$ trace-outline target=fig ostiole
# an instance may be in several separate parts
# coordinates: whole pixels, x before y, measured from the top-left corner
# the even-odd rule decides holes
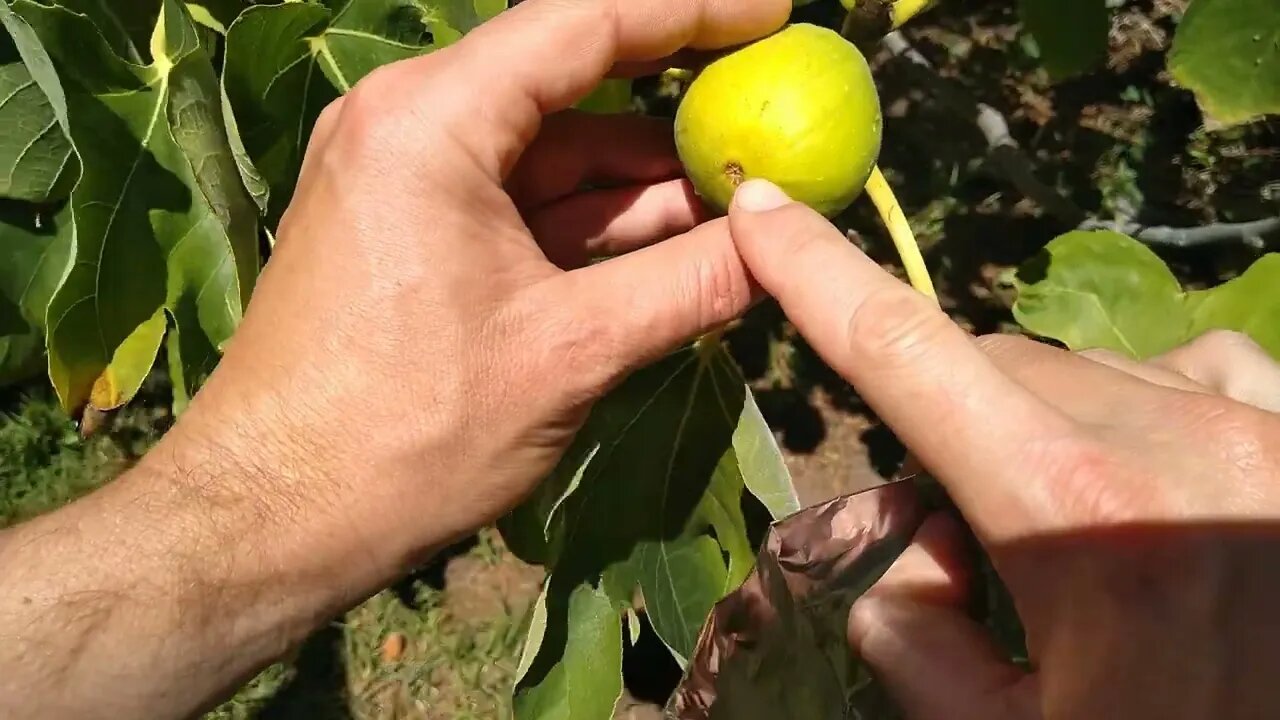
[[[768,179],[791,196],[830,218],[847,208],[861,193],[877,161],[882,137],[882,112],[871,71],[861,51],[834,31],[809,24],[795,24],[719,58],[703,69],[691,83],[676,113],[675,135],[678,154],[695,189],[706,203],[725,212],[738,185],[749,179]]]

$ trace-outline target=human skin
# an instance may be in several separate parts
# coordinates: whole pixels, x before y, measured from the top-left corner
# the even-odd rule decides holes
[[[1273,665],[1256,652],[1269,629],[1249,624],[1276,596],[1251,545],[1231,554],[1212,542],[1188,571],[1186,557],[1099,532],[1128,522],[1151,523],[1172,538],[1205,519],[1266,522],[1274,517],[1274,417],[1244,404],[1270,398],[1262,384],[1185,356],[1154,384],[1072,353],[1008,352],[994,339],[977,344],[858,254],[815,216],[790,209],[706,222],[680,173],[666,129],[640,118],[589,118],[564,111],[611,69],[634,73],[685,47],[715,49],[777,29],[791,9],[787,0],[529,0],[445,50],[378,70],[325,112],[316,129],[274,252],[226,357],[175,427],[138,466],[105,488],[61,510],[0,533],[0,718],[160,718],[189,716],[217,701],[323,623],[386,585],[451,541],[493,520],[526,495],[554,464],[596,400],[630,371],[746,310],[762,286],[775,294],[814,344],[851,380],[952,493],[1018,595],[1043,662],[1034,683],[1012,673],[954,607],[965,580],[946,554],[954,550],[954,526],[939,518],[853,617],[850,636],[917,717],[993,717],[992,707],[1090,714],[1090,703],[1142,703],[1094,677],[1108,668],[1181,709],[1204,709],[1203,698],[1237,692],[1239,717],[1270,717],[1249,683]],[[1212,662],[1140,671],[1131,655],[1149,647],[1193,649]],[[1219,631],[1206,624],[1204,602],[1221,600],[1236,620]],[[1250,658],[1260,662],[1251,675],[1199,678],[1191,671],[1229,669]],[[915,670],[931,663],[956,676],[921,688]],[[1236,577],[1255,582],[1231,598],[1219,595]],[[1054,537],[1097,539],[1096,551]],[[1154,608],[1180,624],[1154,623]],[[933,433],[941,417],[955,432]],[[613,189],[577,192],[585,182]],[[1098,563],[1074,562],[1087,549]]]
[[[378,69],[322,114],[311,137],[295,194],[277,232],[277,245],[225,357],[179,421],[135,469],[78,502],[0,534],[0,718],[159,718],[188,716],[217,701],[321,625],[391,582],[450,542],[493,520],[529,493],[556,462],[596,399],[631,371],[744,311],[753,291],[723,220],[706,223],[675,156],[670,130],[656,119],[593,117],[564,112],[614,68],[627,73],[663,68],[661,60],[684,48],[712,49],[753,39],[780,27],[790,11],[790,0],[529,0],[443,50]],[[584,267],[589,258],[620,253],[624,256]]]
[[[931,517],[920,530],[915,543],[850,614],[849,637],[912,720],[1028,720],[1034,718],[1280,718],[1280,695],[1273,680],[1280,658],[1280,369],[1243,335],[1215,332],[1145,364],[1106,352],[1071,353],[1015,336],[968,337],[931,303],[862,255],[821,217],[764,181],[742,185],[730,211],[730,230],[749,269],[829,364],[849,381],[948,491],[1010,591],[1026,630],[1032,672],[1015,667],[965,611],[969,581],[958,521],[944,514]]]

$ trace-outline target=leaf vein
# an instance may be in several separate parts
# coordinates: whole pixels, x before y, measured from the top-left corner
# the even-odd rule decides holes
[[[271,92],[275,84],[288,72],[299,63],[310,57],[314,58],[308,53],[304,51],[296,58],[284,66],[274,74],[267,84],[262,93],[263,98],[266,98]]]
[[[1100,314],[1115,337],[1133,357],[1137,357],[1138,353],[1119,328],[1099,297],[1095,294],[1060,286],[1047,285],[1041,290],[1045,292],[1057,292],[1070,295],[1076,295],[1086,298],[1096,306]]]
[[[423,50],[425,46],[404,43],[363,31],[345,28],[331,27],[325,30],[323,34],[328,35],[335,35],[353,37],[372,41],[391,46],[413,51],[419,51]]]
[[[318,44],[320,55],[327,60],[334,73],[335,78],[338,82],[339,88],[344,94],[351,90],[351,85],[340,68],[338,63],[322,36]]]
[[[157,91],[158,95],[152,116],[149,121],[146,132],[139,144],[137,153],[121,185],[121,189],[104,229],[101,234],[102,238],[95,267],[94,282],[94,289],[91,296],[94,302],[95,318],[104,362],[109,362],[110,358],[103,328],[103,321],[99,296],[101,285],[102,265],[111,232],[121,204],[129,190],[132,180],[146,153],[165,103],[165,95],[167,88],[167,79],[164,79]]]
[[[34,79],[29,79],[28,81],[15,87],[14,90],[2,99],[0,99],[0,107],[1,107],[9,103],[17,94],[26,89],[35,85]]]
[[[684,371],[690,364],[696,360],[696,356],[692,356],[677,367],[642,406],[638,408],[635,414],[619,432],[597,464],[593,455],[592,466],[588,468],[589,476],[585,474],[579,486],[586,484],[583,497],[583,505],[590,499],[600,484],[592,482],[588,484],[588,479],[594,480],[609,463],[615,450],[630,429],[651,406],[656,400]],[[571,546],[572,542],[581,526],[581,519],[587,514],[581,513],[574,518],[567,532],[565,543],[566,547]],[[590,472],[594,466],[600,468],[594,472]]]
[[[665,578],[676,604],[676,616],[679,621],[682,637],[689,635],[689,625],[680,609],[679,600],[680,596],[675,586],[671,571],[671,564],[667,546],[663,539],[666,533],[667,515],[666,511],[672,475],[688,421],[691,415],[706,366],[706,362],[699,362],[697,372],[694,377],[685,409],[677,426],[663,482],[661,498],[658,510],[659,527],[657,544],[659,553],[660,564],[665,570],[662,574]]]
[[[50,122],[35,135],[18,154],[9,168],[6,182],[6,186],[11,187],[13,182],[15,172],[25,157],[38,142],[49,133],[50,130],[57,126],[57,118],[52,118]]]
[[[304,150],[303,139],[303,135],[306,129],[307,110],[312,79],[317,62],[313,56],[309,65],[304,83],[302,98],[300,103],[295,145],[293,149],[294,156],[300,158]]]

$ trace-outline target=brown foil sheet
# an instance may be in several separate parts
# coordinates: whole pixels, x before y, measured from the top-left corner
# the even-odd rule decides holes
[[[868,707],[888,707],[863,667],[850,650],[847,639],[848,616],[853,602],[878,580],[908,544],[923,520],[924,513],[912,481],[899,481],[804,509],[772,526],[759,553],[757,566],[743,586],[717,604],[704,627],[682,682],[665,709],[668,720],[786,720],[852,720],[866,716]]]

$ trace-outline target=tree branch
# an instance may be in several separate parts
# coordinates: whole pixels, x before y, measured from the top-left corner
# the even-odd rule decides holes
[[[991,161],[1022,194],[1035,202],[1047,212],[1073,227],[1087,220],[1087,214],[1054,188],[1044,183],[1036,176],[1034,167],[1012,136],[1005,116],[990,105],[978,102],[962,89],[940,77],[926,58],[912,47],[900,31],[892,31],[884,37],[883,44],[896,57],[904,59],[923,71],[921,75],[929,82],[939,100],[960,114],[972,117],[986,140]]]
[[[884,36],[883,43],[893,56],[905,60],[920,71],[920,77],[930,85],[939,101],[959,113],[972,117],[987,142],[990,160],[1019,192],[1068,226],[1080,229],[1108,229],[1126,234],[1148,245],[1184,248],[1221,243],[1239,242],[1256,249],[1265,248],[1264,236],[1280,232],[1280,217],[1240,223],[1221,223],[1191,228],[1149,226],[1127,221],[1102,221],[1092,218],[1069,199],[1037,177],[1032,163],[1013,138],[1004,115],[992,106],[978,102],[959,86],[942,78],[924,56],[913,48],[901,32],[894,30]]]
[[[1199,227],[1181,228],[1162,226],[1145,226],[1131,222],[1111,222],[1088,220],[1080,225],[1080,229],[1088,230],[1097,229],[1111,230],[1126,234],[1148,245],[1187,248],[1222,243],[1238,242],[1258,250],[1266,248],[1265,236],[1280,232],[1280,216],[1248,222],[1211,224]]]

